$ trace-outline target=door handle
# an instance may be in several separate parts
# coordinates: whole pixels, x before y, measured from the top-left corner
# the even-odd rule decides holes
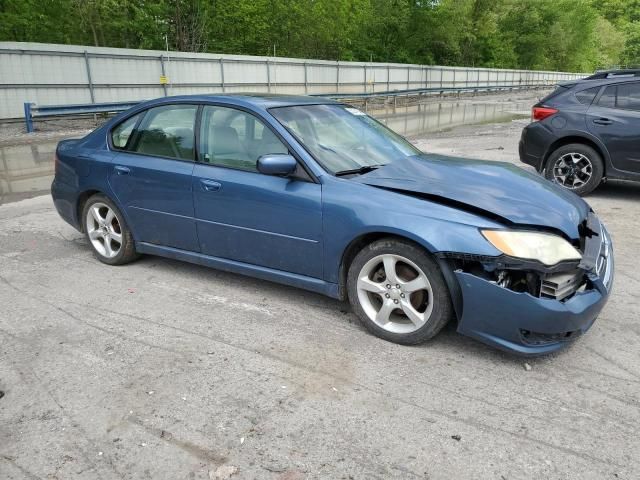
[[[115,166],[115,170],[118,175],[126,175],[130,173],[130,168],[123,166]]]
[[[222,188],[222,184],[216,181],[203,179],[199,182],[201,182],[202,190],[211,192],[218,191]]]
[[[594,125],[595,124],[602,125],[610,125],[614,122],[613,121],[607,118],[600,118],[598,119],[593,120]]]

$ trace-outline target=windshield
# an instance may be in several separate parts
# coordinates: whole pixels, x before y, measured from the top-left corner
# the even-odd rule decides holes
[[[375,167],[384,165],[422,153],[402,137],[359,110],[342,105],[331,104],[329,105],[310,105],[274,108],[270,111],[306,148],[325,169],[334,174],[353,171],[363,173]]]

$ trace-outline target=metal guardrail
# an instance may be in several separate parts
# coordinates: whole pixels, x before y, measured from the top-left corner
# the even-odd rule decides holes
[[[38,105],[34,103],[24,102],[24,109],[25,123],[27,133],[33,133],[34,130],[33,123],[34,118],[48,118],[75,115],[80,115],[100,113],[114,113],[126,110],[136,105],[141,102],[123,102],[101,103],[83,104],[61,105]]]
[[[100,113],[117,113],[132,107],[142,102],[120,102],[62,105],[38,105],[34,103],[24,102],[24,108],[25,124],[27,133],[33,133],[34,129],[33,121],[37,118],[51,118],[76,115],[86,115]],[[326,93],[309,95],[316,97],[324,97],[336,99],[345,98],[364,98],[409,96],[451,93],[463,93],[485,91],[497,91],[534,88],[539,88],[552,85],[531,84],[529,85],[501,85],[457,87],[437,87],[388,91],[359,93]]]
[[[414,89],[399,90],[375,92],[357,93],[314,94],[308,96],[315,96],[333,98],[360,98],[383,97],[405,96],[429,94],[450,93],[462,93],[484,91],[494,91],[535,88],[541,88],[553,86],[554,83],[547,84],[513,84],[482,86],[450,87],[434,87]]]

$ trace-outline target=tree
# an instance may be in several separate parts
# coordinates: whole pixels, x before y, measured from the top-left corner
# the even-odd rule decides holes
[[[339,60],[382,61],[433,64],[585,71],[619,62],[640,64],[640,0],[107,0],[0,0],[0,40],[50,42],[134,48],[165,49],[165,40],[172,50],[287,56]]]

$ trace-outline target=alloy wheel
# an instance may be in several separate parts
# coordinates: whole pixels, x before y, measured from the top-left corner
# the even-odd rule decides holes
[[[589,158],[580,153],[573,152],[562,155],[555,163],[553,167],[553,177],[555,182],[569,189],[577,189],[587,184],[592,177],[593,173],[593,165]]]
[[[393,333],[411,333],[421,328],[430,318],[433,308],[433,293],[431,285],[426,275],[417,265],[408,259],[399,255],[383,254],[370,259],[362,268],[357,278],[357,293],[359,302],[369,319],[383,329]]]
[[[107,205],[98,201],[90,207],[87,212],[86,222],[87,234],[93,246],[98,253],[106,258],[113,258],[118,255],[122,247],[123,240],[121,226],[118,218],[114,211]]]

